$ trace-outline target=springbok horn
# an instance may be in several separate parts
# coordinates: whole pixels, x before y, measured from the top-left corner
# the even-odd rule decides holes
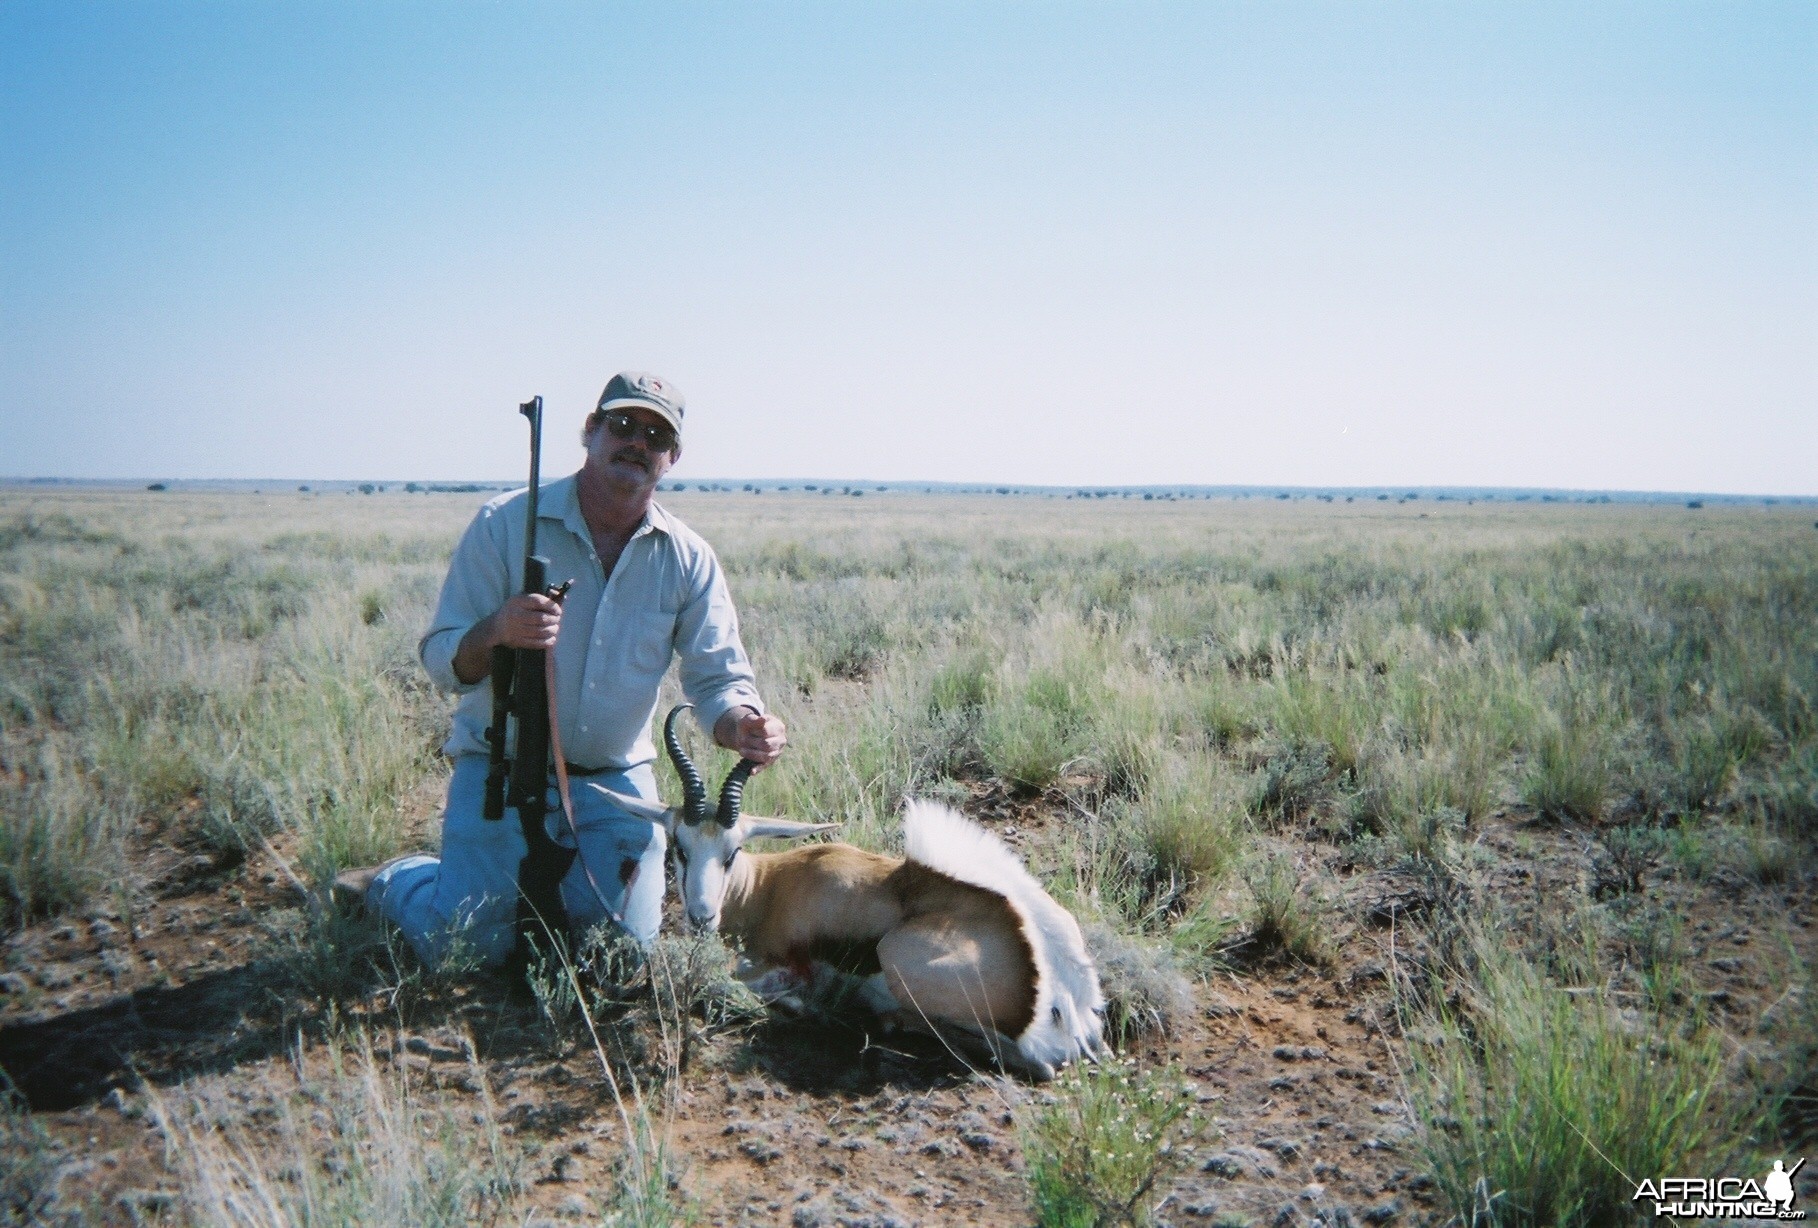
[[[683,786],[684,794],[683,822],[691,827],[708,817],[707,789],[704,781],[684,750],[674,727],[678,715],[693,705],[685,703],[674,707],[666,719],[664,727],[664,743]]]
[[[729,829],[738,822],[742,801],[742,792],[748,778],[759,765],[753,760],[742,758],[729,773],[721,788],[717,820],[722,827]]]

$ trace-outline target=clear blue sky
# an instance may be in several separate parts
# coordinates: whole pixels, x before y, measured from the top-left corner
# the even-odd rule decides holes
[[[547,397],[550,473],[576,463],[575,428],[613,369],[655,369],[689,394],[690,428],[678,476],[823,477],[1072,483],[1478,484],[1818,494],[1818,4],[1793,2],[979,4],[129,3],[10,0],[0,6],[0,475],[511,479],[524,465],[519,399]]]

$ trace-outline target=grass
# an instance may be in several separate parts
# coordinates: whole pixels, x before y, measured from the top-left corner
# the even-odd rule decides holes
[[[1249,837],[1243,814],[1242,779],[1205,757],[1167,754],[1147,773],[1137,794],[1125,806],[1121,830],[1126,834],[1132,871],[1138,880],[1131,910],[1138,916],[1153,916],[1170,921],[1182,915],[1228,876],[1241,859]]]
[[[10,1228],[61,1223],[81,1223],[82,1217],[72,1208],[60,1206],[58,1168],[55,1144],[7,1080],[0,1079],[0,1226]]]
[[[1418,847],[1441,809],[1474,824],[1510,782],[1542,813],[1578,820],[1600,817],[1631,781],[1654,781],[1661,806],[1691,815],[1748,795],[1810,827],[1816,665],[1787,638],[1814,613],[1812,552],[1791,519],[1741,515],[1695,545],[1638,514],[1598,530],[1555,509],[1452,511],[1446,538],[1386,507],[1319,519],[1297,507],[1022,504],[894,501],[856,510],[798,497],[738,507],[701,499],[697,515],[727,561],[762,684],[795,733],[791,756],[752,786],[755,807],[843,819],[861,843],[889,844],[899,798],[950,779],[996,781],[1024,795],[1069,788],[1090,806],[1140,799],[1157,863],[1184,885],[1227,874],[1233,861],[1153,800],[1173,776],[1226,777],[1268,746],[1252,809],[1264,819],[1391,833]],[[304,867],[315,877],[398,850],[409,833],[398,803],[431,780],[445,705],[422,684],[413,645],[469,500],[429,496],[387,504],[387,533],[371,532],[358,499],[268,498],[250,515],[221,497],[10,496],[0,506],[6,716],[0,885],[13,920],[76,908],[105,881],[133,823],[200,802],[203,839],[228,848],[280,829],[302,835]],[[1765,548],[1759,532],[1789,534],[1785,548]],[[1213,549],[1201,531],[1212,522],[1226,535]]]
[[[1280,848],[1263,846],[1244,870],[1243,878],[1251,899],[1244,941],[1245,954],[1252,959],[1279,955],[1304,964],[1322,964],[1330,957],[1331,941],[1318,891],[1304,879],[1291,853]]]
[[[1684,936],[1644,921],[1665,881],[1785,885],[1806,871],[1818,832],[1818,542],[1802,509],[1705,509],[1692,527],[1656,508],[966,499],[679,496],[664,499],[713,542],[729,574],[762,691],[791,728],[790,753],[751,783],[748,810],[842,823],[843,839],[895,852],[904,797],[934,793],[1021,826],[1027,860],[1092,935],[1122,1042],[1163,1035],[1191,1008],[1190,980],[1236,952],[1318,965],[1340,945],[1345,901],[1325,888],[1336,864],[1413,866],[1435,874],[1466,864],[1491,816],[1517,802],[1605,846],[1629,928],[1612,927],[1595,969],[1436,958],[1437,1044],[1420,1059],[1430,1137],[1473,1142],[1433,1153],[1460,1218],[1591,1214],[1535,1200],[1484,1121],[1546,1154],[1547,1172],[1595,1180],[1596,1152],[1566,1154],[1577,1129],[1626,1167],[1708,1144],[1717,1100],[1658,1128],[1633,1067],[1645,1057],[1675,1094],[1702,1096],[1712,1055],[1686,998]],[[134,851],[146,840],[233,855],[280,842],[312,883],[432,840],[448,703],[428,689],[413,652],[473,496],[212,496],[0,492],[0,927],[130,905],[147,887]],[[270,918],[275,944],[305,998],[326,1013],[383,983],[404,1012],[420,991],[373,936],[298,912]],[[715,1034],[739,1031],[742,1007],[685,951],[664,963],[669,1005],[613,1064],[685,1079]],[[429,1112],[408,1086],[372,1082],[355,1047],[345,1066],[310,1065],[310,1096]],[[617,1043],[612,1009],[551,982],[550,1047]],[[663,1164],[638,1161],[612,1214],[678,1216]],[[1599,1133],[1620,1113],[1637,1113],[1654,1151],[1620,1158]],[[633,1158],[661,1150],[632,1090],[621,1130]],[[1602,1025],[1637,1005],[1677,1024],[1641,1040]],[[190,1182],[238,1189],[231,1147]],[[730,763],[696,743],[697,759],[716,779]],[[1468,933],[1438,934],[1435,950],[1468,951]],[[1561,993],[1606,984],[1635,1000]],[[172,1130],[194,1117],[173,1093]]]
[[[318,879],[396,848],[404,834],[400,804],[431,775],[442,710],[413,665],[415,631],[426,618],[440,568],[435,556],[414,545],[356,531],[299,538],[274,523],[265,539],[226,519],[220,500],[179,502],[176,522],[107,517],[105,504],[84,509],[124,528],[92,529],[68,512],[11,506],[0,512],[0,554],[8,573],[0,605],[6,685],[0,759],[9,776],[0,790],[0,891],[9,922],[77,908],[106,881],[126,876],[123,841],[141,819],[161,822],[192,804],[199,815],[193,834],[209,847],[242,849],[283,828],[299,835],[304,864]],[[390,604],[384,619],[370,619],[358,592],[382,587]]]
[[[497,1108],[477,1063],[469,1073],[479,1089],[479,1108],[463,1114],[425,1107],[418,1082],[405,1065],[392,1065],[376,1055],[369,1036],[361,1034],[349,1056],[333,1046],[318,1060],[297,1053],[292,1087],[278,1099],[271,1123],[249,1120],[217,1081],[206,1081],[169,1093],[149,1092],[151,1116],[165,1138],[172,1165],[184,1176],[186,1219],[201,1225],[458,1225],[514,1222],[524,1183],[520,1155],[506,1143]]]
[[[1757,1123],[1750,1098],[1733,1088],[1719,1033],[1701,1028],[1681,1029],[1626,1021],[1616,1000],[1602,990],[1566,990],[1528,959],[1512,952],[1487,926],[1470,940],[1469,994],[1415,1015],[1411,1086],[1427,1161],[1453,1219],[1471,1225],[1594,1225],[1625,1221],[1638,1182],[1657,1175],[1749,1171],[1748,1142]],[[1445,1003],[1443,992],[1421,1000]]]
[[[1554,699],[1542,717],[1521,789],[1522,798],[1543,816],[1559,819],[1594,820],[1601,818],[1617,783],[1616,751],[1621,734],[1615,713],[1616,703],[1609,691],[1586,681],[1568,660],[1565,668],[1554,674]]]
[[[78,739],[57,732],[19,746],[11,765],[20,773],[16,784],[0,790],[0,920],[15,925],[25,917],[59,914],[84,904],[124,869],[121,845],[132,811],[121,797],[109,797],[83,764]]]

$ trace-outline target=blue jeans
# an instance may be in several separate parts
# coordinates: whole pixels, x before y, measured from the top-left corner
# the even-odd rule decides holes
[[[518,868],[526,850],[518,814],[508,806],[503,820],[488,821],[481,817],[488,763],[483,755],[458,756],[447,793],[440,858],[421,855],[400,860],[378,876],[368,890],[367,904],[400,928],[425,963],[440,963],[457,943],[489,967],[504,963],[514,947]],[[611,917],[642,945],[650,943],[659,930],[665,885],[666,833],[658,823],[624,812],[608,798],[607,789],[656,801],[655,773],[649,764],[570,781],[580,852],[561,884],[564,905],[577,932]],[[574,846],[553,784],[549,796],[548,831],[564,846]]]

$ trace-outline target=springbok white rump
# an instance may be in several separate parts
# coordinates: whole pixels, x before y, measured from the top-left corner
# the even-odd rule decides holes
[[[841,843],[811,845],[776,854],[740,853],[748,839],[806,837],[838,826],[740,815],[742,789],[754,765],[741,761],[722,786],[718,811],[709,812],[704,784],[674,734],[677,707],[665,722],[665,743],[685,788],[685,806],[665,809],[683,902],[691,925],[739,939],[748,962],[739,975],[770,993],[806,986],[825,966],[862,977],[863,1000],[892,1023],[924,1029],[983,1051],[1005,1066],[1044,1081],[1071,1059],[1094,1059],[1102,1052],[1105,1003],[1098,976],[1076,920],[1049,895],[1003,843],[946,805],[911,800],[904,813],[906,858],[889,857]]]

